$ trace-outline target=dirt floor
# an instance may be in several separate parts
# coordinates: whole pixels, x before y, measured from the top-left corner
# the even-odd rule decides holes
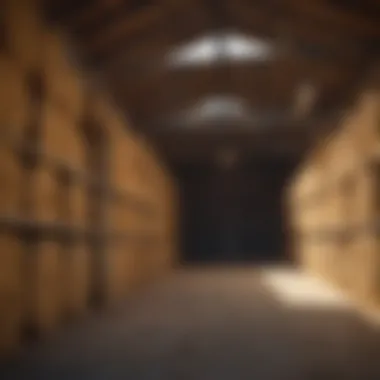
[[[378,326],[371,323],[358,314],[348,301],[318,281],[287,268],[214,268],[193,268],[179,271],[149,290],[145,290],[126,302],[120,308],[93,316],[78,323],[66,327],[56,335],[27,349],[19,358],[1,369],[0,378],[4,380],[31,379],[77,380],[82,379],[118,379],[147,380],[156,379],[179,380],[191,379],[198,380],[309,379],[334,380],[343,379],[380,380],[380,332]]]

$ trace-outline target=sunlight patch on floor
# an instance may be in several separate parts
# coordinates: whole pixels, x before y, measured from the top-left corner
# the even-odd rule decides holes
[[[341,309],[339,310],[352,308],[351,302],[341,293],[321,280],[296,270],[292,269],[273,268],[271,269],[263,269],[261,273],[261,277],[264,284],[284,306],[294,308],[318,308]]]
[[[380,329],[380,310],[370,310],[350,297],[334,286],[329,284],[322,279],[303,272],[301,270],[277,267],[267,268],[261,270],[261,276],[263,283],[284,306],[295,309],[310,308],[321,309],[350,310],[354,310],[359,313],[367,322]]]

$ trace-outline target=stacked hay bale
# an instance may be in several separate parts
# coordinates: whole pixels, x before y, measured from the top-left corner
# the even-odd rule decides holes
[[[154,153],[149,144],[129,128],[129,124],[125,117],[113,106],[110,100],[104,97],[100,97],[95,108],[96,119],[99,124],[106,126],[110,144],[108,161],[109,169],[108,188],[105,200],[107,207],[106,222],[104,226],[104,233],[107,237],[108,250],[103,269],[102,277],[106,288],[105,297],[107,302],[114,302],[125,296],[133,287],[151,283],[156,278],[159,271],[159,263],[166,261],[161,258],[167,254],[161,244],[164,231],[159,229],[166,224],[166,215],[160,210],[167,201],[161,197],[166,192],[162,189],[164,173],[159,170],[161,166],[159,159]],[[167,260],[168,267],[172,264]]]
[[[86,310],[88,290],[89,262],[89,251],[83,237],[83,232],[86,227],[86,147],[82,129],[86,93],[85,84],[79,71],[67,57],[67,44],[63,35],[57,32],[48,32],[46,36],[46,53],[44,62],[45,86],[46,95],[42,115],[41,147],[45,155],[51,162],[45,169],[41,168],[42,174],[48,170],[47,176],[54,181],[51,188],[58,187],[55,198],[58,204],[56,215],[56,220],[69,234],[64,235],[62,241],[57,241],[59,252],[59,273],[58,280],[60,284],[61,299],[60,300],[63,313],[67,316],[81,314]],[[41,206],[46,202],[41,198]]]
[[[147,144],[133,132],[125,119],[99,89],[93,97],[93,89],[69,56],[65,37],[58,31],[51,31],[41,20],[36,0],[5,0],[2,4],[6,41],[0,41],[0,272],[0,353],[13,352],[19,345],[23,329],[30,327],[42,333],[56,328],[64,317],[83,315],[94,292],[103,297],[103,301],[120,300],[136,283],[152,281],[159,266],[170,267],[172,262],[165,257],[174,255],[172,226],[168,222],[173,199],[167,189],[172,186],[170,175],[165,172]],[[147,243],[162,241],[166,241],[160,245]]]
[[[112,303],[120,299],[126,295],[129,289],[128,283],[129,279],[130,261],[131,254],[129,249],[127,237],[128,229],[128,205],[126,201],[126,187],[129,177],[129,173],[125,170],[131,143],[124,118],[111,104],[105,97],[99,97],[95,111],[97,122],[106,128],[109,142],[109,152],[108,163],[110,172],[108,180],[109,182],[105,189],[104,200],[107,210],[104,231],[107,241],[107,253],[104,264],[104,271],[103,276],[105,287],[105,302]]]
[[[355,251],[356,263],[355,268],[352,273],[355,280],[353,290],[357,297],[371,304],[380,305],[380,296],[379,277],[380,271],[379,248],[379,231],[377,227],[379,214],[377,198],[379,193],[377,168],[379,160],[380,146],[379,114],[380,106],[380,83],[379,70],[370,77],[369,84],[362,94],[354,112],[354,118],[356,122],[349,125],[353,140],[360,159],[357,172],[357,188],[355,216],[357,225],[361,226],[356,238],[357,242]]]
[[[159,236],[160,233],[158,225],[163,222],[160,212],[160,208],[162,200],[156,198],[160,192],[160,185],[155,174],[157,168],[156,161],[154,157],[154,153],[146,143],[147,142],[141,141],[140,147],[139,160],[140,174],[138,180],[138,186],[141,192],[144,196],[145,205],[142,204],[139,229],[139,237],[138,241],[139,249],[140,278],[142,283],[145,283],[156,278],[158,269],[157,265],[162,255]]]
[[[19,341],[23,315],[22,310],[23,303],[21,263],[23,246],[17,233],[12,228],[7,228],[5,220],[2,220],[0,227],[0,259],[1,263],[0,270],[0,354],[4,353],[15,348]],[[0,183],[1,188],[0,209],[2,212],[2,219],[8,219],[13,218],[19,211],[19,201],[18,197],[21,186],[21,171],[20,164],[12,149],[8,146],[0,145]]]
[[[323,158],[318,155],[319,152],[313,152],[299,169],[299,175],[298,180],[291,188],[289,194],[291,201],[290,206],[288,209],[292,216],[292,229],[295,233],[294,244],[295,256],[308,271],[318,270],[322,263],[320,251],[321,251],[321,243],[320,236],[323,211],[320,206],[321,201],[321,197],[325,196],[323,189],[322,177],[324,172]]]
[[[157,165],[153,165],[153,161],[154,153],[152,152],[151,158],[148,162],[149,176],[152,180],[154,185],[150,189],[149,195],[155,207],[155,211],[152,215],[149,221],[149,228],[153,237],[152,239],[151,246],[152,251],[149,258],[148,267],[150,271],[150,275],[154,278],[160,277],[162,274],[165,267],[166,256],[169,252],[169,247],[166,246],[165,239],[167,225],[166,214],[166,200],[167,194],[165,194],[165,177],[161,166]]]
[[[0,213],[1,220],[0,239],[0,354],[11,352],[17,348],[20,340],[25,313],[25,267],[24,244],[22,240],[20,217],[23,208],[21,191],[24,186],[24,172],[23,157],[19,153],[22,139],[30,128],[30,108],[32,104],[29,97],[27,82],[32,73],[41,68],[41,42],[43,37],[40,27],[39,15],[31,1],[18,2],[9,0],[2,3],[2,9],[1,14],[4,36],[0,49],[0,143],[0,184],[1,190]]]
[[[350,113],[342,120],[333,133],[322,142],[316,145],[313,152],[305,159],[302,169],[296,173],[289,188],[289,196],[291,200],[291,213],[302,216],[297,218],[302,220],[294,227],[297,234],[308,225],[305,220],[310,214],[310,203],[300,196],[302,185],[305,181],[306,173],[310,176],[317,163],[316,157],[325,155],[324,169],[320,173],[319,179],[312,184],[312,194],[322,188],[324,193],[314,205],[320,209],[319,216],[323,249],[319,250],[318,261],[324,265],[312,266],[312,272],[316,273],[360,299],[371,304],[380,305],[380,266],[378,221],[379,211],[378,201],[380,177],[379,166],[380,151],[379,116],[380,102],[379,71],[373,71]],[[300,254],[304,259],[301,264],[309,268],[311,256],[309,243],[300,245]],[[312,196],[308,193],[305,198],[310,200]]]
[[[158,167],[159,179],[159,190],[156,196],[157,202],[161,204],[160,211],[160,217],[157,221],[160,227],[159,230],[159,240],[162,254],[160,256],[160,263],[159,267],[160,273],[166,273],[171,268],[177,264],[178,257],[177,252],[178,243],[175,238],[179,235],[177,230],[178,224],[177,216],[178,210],[177,211],[178,199],[177,190],[175,184],[172,180],[169,172],[163,167]]]
[[[151,248],[150,254],[147,258],[147,268],[150,268],[149,275],[154,278],[162,276],[168,268],[171,268],[175,263],[176,250],[175,233],[176,222],[175,217],[177,211],[175,208],[177,203],[174,183],[166,169],[160,162],[155,152],[149,147],[145,147],[148,153],[146,165],[146,177],[145,181],[146,191],[151,202],[154,207],[151,214],[148,214],[145,220],[145,228],[152,237],[148,242]]]

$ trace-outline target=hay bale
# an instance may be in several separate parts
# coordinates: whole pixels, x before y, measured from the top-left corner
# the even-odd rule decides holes
[[[0,132],[0,138],[3,142],[8,144],[10,143],[7,139],[13,140],[21,138],[23,135],[28,122],[28,96],[25,84],[25,71],[18,66],[13,60],[3,55],[0,55]]]
[[[32,184],[31,182],[32,189],[28,190],[32,192],[34,206],[29,217],[44,222],[59,222],[59,210],[62,206],[60,196],[60,186],[57,174],[52,167],[39,167],[32,173]]]
[[[15,216],[20,212],[21,202],[21,191],[22,175],[23,173],[20,159],[13,150],[5,146],[0,146],[0,195],[1,193],[0,202],[0,215],[5,216]]]
[[[23,319],[22,294],[21,255],[22,249],[20,240],[9,232],[0,231],[0,322],[0,356],[10,354],[16,350],[20,343]]]
[[[124,247],[119,242],[111,243],[108,249],[106,260],[105,276],[106,280],[106,293],[107,303],[114,303],[122,299],[126,295],[128,290],[126,286],[127,273],[128,269],[128,257],[127,252],[123,249]]]
[[[42,67],[43,57],[44,35],[44,26],[42,20],[40,8],[37,0],[4,0],[2,3],[2,12],[4,12],[4,18],[6,33],[6,46],[13,58],[22,66],[28,70],[34,70]]]
[[[376,298],[376,284],[379,279],[375,277],[378,275],[378,261],[377,256],[378,254],[375,236],[367,235],[362,235],[358,237],[352,246],[351,267],[351,280],[350,293],[363,303],[373,303]]]
[[[66,247],[62,247],[61,253],[60,270],[61,274],[60,279],[62,299],[62,306],[64,314],[71,316],[76,316],[83,315],[87,309],[89,300],[90,280],[90,260],[89,249],[84,243],[78,243],[80,244],[71,245]]]
[[[46,155],[50,157],[53,157],[72,168],[80,170],[84,168],[86,160],[85,155],[85,149],[84,140],[81,132],[73,120],[70,120],[67,116],[61,109],[50,102],[46,102],[43,107],[42,124],[42,148]]]
[[[60,177],[57,180],[57,190],[58,194],[57,203],[57,220],[66,225],[71,225],[83,229],[86,222],[86,203],[87,194],[85,186],[82,182],[74,181],[69,181],[68,178]]]
[[[372,223],[380,219],[380,163],[377,159],[375,162],[371,163],[370,167],[370,171],[372,180],[372,191],[371,195],[372,211],[372,216],[371,221]],[[380,254],[379,256],[380,248],[380,241],[378,233],[374,232],[372,236],[373,242],[373,247],[374,247],[372,252],[373,256],[372,258],[373,262],[372,268],[373,272],[373,297],[374,301],[379,308],[380,306]]]
[[[123,198],[118,199],[120,200],[115,200],[109,204],[109,210],[108,208],[109,216],[110,228],[114,231],[120,234],[124,234],[133,229],[136,215],[132,208],[128,202],[128,197],[125,193]]]
[[[362,160],[364,160],[376,154],[380,146],[380,141],[378,111],[380,104],[380,93],[379,89],[367,89],[360,95],[360,100],[354,112],[352,124],[347,126],[350,130],[353,142]]]
[[[72,183],[69,188],[69,206],[71,211],[70,218],[70,223],[79,227],[83,228],[86,224],[88,217],[87,209],[88,203],[88,198],[87,189],[83,183]]]
[[[66,119],[75,124],[80,121],[84,113],[85,99],[85,92],[86,86],[80,71],[77,67],[75,62],[69,51],[67,42],[64,35],[58,32],[48,32],[45,37],[45,43],[44,66],[46,89],[46,95],[48,103],[53,105],[60,110],[64,114]]]
[[[147,267],[146,269],[145,262],[145,256],[144,256],[146,253],[143,249],[141,242],[139,241],[139,237],[136,236],[133,243],[133,251],[132,249],[134,260],[134,284],[136,287],[140,287],[144,284],[146,283],[146,278],[145,274]]]
[[[98,121],[103,125],[107,125],[110,144],[110,171],[109,175],[111,184],[120,191],[123,192],[132,188],[136,181],[136,173],[138,169],[134,164],[134,160],[137,148],[135,136],[127,129],[126,122],[123,117],[112,108],[110,104],[103,100],[99,106],[99,110],[96,112]]]
[[[358,226],[362,226],[369,223],[375,215],[376,211],[374,207],[373,190],[374,189],[373,176],[371,172],[369,167],[366,165],[361,167],[361,169],[357,171],[356,180],[356,193],[354,201],[355,203],[355,221]]]
[[[380,259],[379,255],[380,249],[380,241],[379,237],[376,237],[375,244],[375,248],[373,252],[373,262],[372,271],[373,269],[372,276],[373,274],[372,281],[372,302],[377,306],[375,307],[380,308]]]
[[[61,248],[58,242],[46,239],[42,239],[37,245],[34,252],[29,252],[29,285],[27,289],[27,297],[29,301],[29,322],[34,329],[41,333],[45,333],[50,332],[56,328],[62,316],[62,301],[60,289],[60,268]]]

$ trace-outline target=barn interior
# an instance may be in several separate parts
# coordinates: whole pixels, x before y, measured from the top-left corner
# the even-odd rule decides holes
[[[380,1],[372,0],[2,0],[0,10],[0,377],[6,379],[236,379],[380,379],[380,237],[378,223],[380,210]]]

